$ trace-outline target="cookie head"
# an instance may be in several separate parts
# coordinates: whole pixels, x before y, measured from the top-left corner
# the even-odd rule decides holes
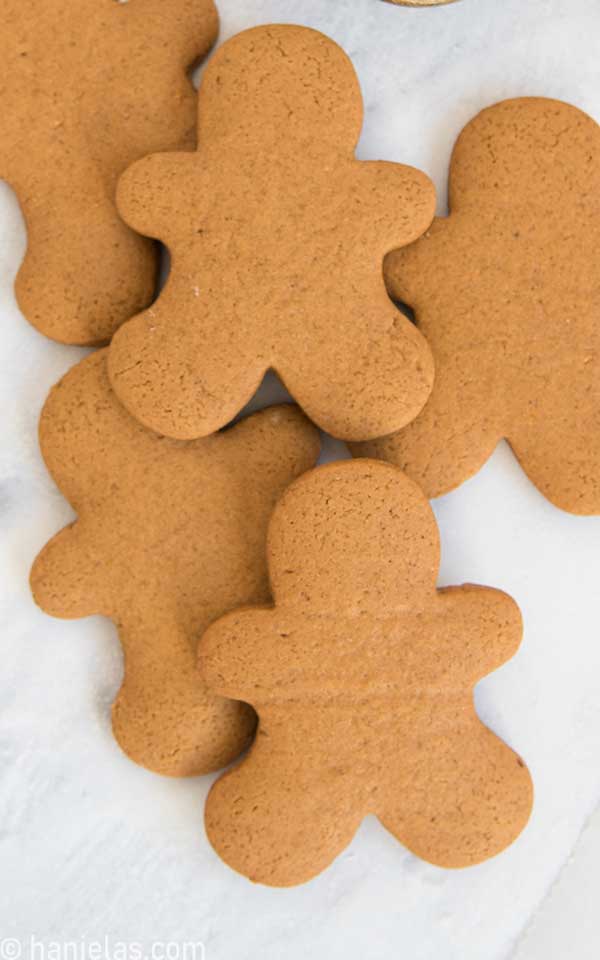
[[[287,557],[285,567],[271,566],[271,581],[276,602],[294,606],[299,604],[322,611],[376,612],[396,604],[400,607],[420,596],[425,597],[434,591],[439,564],[439,535],[431,508],[418,487],[395,468],[364,459],[358,469],[350,470],[342,463],[321,467],[291,486],[281,499],[272,517],[269,532],[269,552]]]
[[[118,495],[124,485],[135,484],[135,465],[138,460],[152,464],[163,454],[158,436],[150,432],[130,417],[126,410],[116,403],[109,387],[105,366],[106,351],[101,349],[74,367],[53,387],[44,406],[40,422],[40,443],[45,460],[53,475],[59,477],[61,489],[77,511],[83,504],[87,510],[97,502],[104,501],[109,490]],[[126,438],[126,457],[122,438]]]
[[[600,165],[598,161],[599,129],[594,120],[578,109],[562,102],[539,98],[519,98],[501,102],[482,111],[464,129],[457,140],[453,154],[450,179],[450,206],[508,207],[513,213],[522,202],[530,212],[533,202],[547,203],[548,191],[557,189],[562,196],[573,194],[573,200],[581,194],[582,178],[592,178],[595,189],[600,189]]]
[[[345,148],[350,140],[352,146],[359,138],[362,121],[362,102],[359,85],[352,63],[340,47],[318,31],[285,24],[249,29],[226,42],[217,52],[208,67],[202,82],[199,98],[199,140],[201,147],[215,139],[245,136],[253,146],[284,137],[309,140],[316,134],[330,145]]]

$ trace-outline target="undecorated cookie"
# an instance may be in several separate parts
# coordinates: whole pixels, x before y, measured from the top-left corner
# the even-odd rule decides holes
[[[40,429],[42,452],[53,478],[78,513],[78,520],[51,540],[35,562],[30,580],[36,602],[51,615],[72,618],[102,613],[116,623],[125,655],[125,679],[113,709],[113,729],[122,748],[132,759],[159,773],[181,776],[204,773],[224,766],[248,744],[256,725],[251,708],[210,693],[204,686],[196,668],[196,642],[210,622],[238,604],[264,602],[270,597],[264,553],[267,523],[274,503],[289,482],[315,463],[319,452],[318,434],[296,407],[283,405],[259,412],[224,432],[196,442],[172,441],[147,431],[123,410],[110,388],[106,370],[106,351],[99,351],[73,368],[52,391],[42,414]]]
[[[362,104],[357,79],[349,59],[337,45],[318,32],[296,26],[266,26],[243,32],[219,48],[206,69],[199,95],[199,145],[197,153],[156,154],[135,164],[120,181],[117,201],[123,217],[139,232],[162,240],[173,253],[173,270],[157,304],[122,327],[111,346],[109,369],[112,384],[122,402],[139,421],[167,435],[186,439],[206,435],[228,422],[252,396],[268,368],[274,368],[296,400],[317,424],[340,438],[364,439],[391,431],[413,419],[431,390],[433,371],[428,347],[416,328],[389,302],[382,277],[383,254],[418,237],[432,222],[435,200],[432,184],[420,171],[393,163],[359,162],[353,154],[362,124]]]
[[[414,307],[417,326],[429,341],[435,359],[436,377],[432,394],[421,415],[402,432],[355,448],[357,454],[381,457],[400,466],[432,497],[448,492],[474,474],[488,458],[501,438],[507,439],[531,481],[554,504],[576,514],[600,514],[600,127],[588,116],[568,104],[541,98],[509,100],[483,111],[459,136],[452,159],[450,177],[450,217],[437,219],[425,237],[407,249],[390,253],[385,266],[390,294]]]
[[[136,159],[158,149],[191,149],[195,141],[195,94],[186,72],[209,49],[216,37],[218,20],[212,0],[38,0],[3,0],[0,16],[0,84],[3,106],[0,143],[0,176],[9,181],[17,195],[27,223],[28,249],[15,286],[18,302],[27,319],[49,337],[67,343],[91,344],[108,340],[119,325],[149,303],[154,291],[157,258],[154,246],[128,229],[118,216],[113,199],[119,174]]]
[[[241,698],[253,704],[259,715],[258,734],[248,756],[214,784],[207,801],[205,821],[210,843],[229,865],[252,880],[280,887],[305,882],[328,866],[350,842],[365,815],[376,814],[387,829],[418,856],[442,867],[465,867],[497,854],[513,841],[527,823],[532,803],[532,781],[522,760],[478,720],[473,703],[473,685],[516,653],[523,628],[517,605],[501,591],[468,585],[436,591],[440,543],[434,516],[421,490],[396,468],[374,460],[337,462],[306,474],[285,492],[272,517],[268,538],[268,561],[275,606],[234,611],[211,626],[200,641],[199,654],[203,679],[216,696]]]
[[[449,3],[456,2],[456,0],[388,0],[386,1],[397,5],[401,5],[413,7],[424,7],[447,4]]]

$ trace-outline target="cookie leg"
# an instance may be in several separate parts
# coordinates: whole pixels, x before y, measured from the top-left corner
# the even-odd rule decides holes
[[[427,401],[433,382],[433,361],[426,341],[413,324],[396,309],[382,291],[381,299],[374,297],[373,302],[353,303],[353,310],[348,318],[323,317],[323,310],[317,311],[313,331],[307,326],[303,343],[293,342],[294,352],[283,358],[277,371],[294,398],[317,425],[334,436],[347,441],[360,441],[388,434],[414,419]]]
[[[319,764],[313,764],[304,752],[290,755],[270,747],[270,739],[259,731],[257,739],[247,759],[216,782],[209,793],[205,811],[205,824],[208,838],[218,854],[228,865],[254,882],[280,887],[305,883],[328,867],[350,842],[362,819],[350,810],[345,778],[340,775],[333,779]]]
[[[154,245],[127,228],[118,215],[113,203],[107,196],[107,185],[92,173],[85,181],[85,192],[78,191],[76,185],[53,182],[38,188],[41,192],[34,202],[27,199],[32,191],[20,183],[15,188],[21,200],[28,233],[27,251],[16,280],[15,291],[19,306],[29,322],[48,337],[63,343],[87,345],[98,344],[110,339],[115,330],[134,313],[150,302],[154,290],[157,261]],[[54,172],[57,166],[49,158],[47,165]],[[68,236],[65,235],[64,224],[69,224]]]
[[[397,779],[392,779],[387,788],[393,798],[379,814],[382,824],[417,856],[440,867],[457,868],[473,865],[499,853],[514,841],[525,826],[530,815],[533,793],[530,775],[522,760],[475,718],[468,728],[436,740],[424,738],[412,763]]]
[[[553,427],[550,420],[547,425],[541,423],[532,428],[518,427],[511,434],[509,442],[525,473],[542,494],[556,506],[571,513],[581,515],[600,515],[600,401],[599,397],[596,417],[590,417]]]
[[[430,499],[449,492],[477,473],[493,452],[503,433],[495,418],[476,395],[473,382],[455,384],[451,373],[439,370],[430,400],[418,417],[402,430],[367,443],[351,444],[353,456],[383,459],[398,466],[421,487]]]
[[[134,761],[157,773],[178,777],[204,774],[222,768],[235,759],[250,742],[256,723],[254,711],[246,704],[213,695],[206,690],[196,666],[196,659],[189,636],[175,626],[159,629],[150,625],[145,629],[121,628],[120,635],[125,657],[125,671],[123,684],[113,707],[113,730],[120,747]]]
[[[165,291],[157,305],[124,325],[113,338],[109,354],[108,369],[113,388],[125,407],[141,422],[158,433],[179,439],[193,439],[209,435],[227,424],[242,408],[258,387],[265,371],[255,359],[245,355],[242,347],[228,339],[228,323],[224,320],[218,304],[210,307],[198,296],[191,305],[187,298],[189,290],[180,301],[178,293],[169,294]]]

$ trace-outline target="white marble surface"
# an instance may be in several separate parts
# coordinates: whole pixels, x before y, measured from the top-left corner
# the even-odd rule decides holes
[[[221,865],[202,834],[202,803],[210,781],[165,781],[133,766],[120,753],[110,736],[109,705],[120,678],[121,658],[113,627],[99,618],[69,623],[52,621],[33,608],[26,578],[34,554],[71,513],[46,475],[36,447],[36,418],[48,388],[82,353],[47,342],[26,325],[15,306],[11,284],[24,249],[24,230],[13,194],[0,183],[0,308],[3,337],[0,352],[0,617],[3,645],[0,745],[0,938],[18,938],[26,956],[32,935],[45,946],[70,940],[82,946],[107,937],[108,952],[119,942],[205,942],[207,960],[305,958],[388,960],[562,960],[567,954],[581,960],[600,956],[595,890],[600,876],[600,753],[600,593],[598,586],[600,519],[576,519],[554,509],[533,489],[503,444],[477,478],[435,505],[443,540],[442,584],[476,581],[507,589],[521,604],[527,627],[519,656],[477,688],[480,715],[527,758],[536,783],[536,805],[529,829],[508,852],[479,868],[448,873],[415,860],[372,819],[364,823],[351,847],[324,876],[301,888],[278,891],[253,886]],[[506,96],[540,94],[568,99],[600,119],[600,5],[594,0],[466,0],[446,7],[415,11],[374,0],[220,0],[223,38],[247,26],[276,19],[319,27],[343,44],[354,60],[363,85],[366,113],[360,156],[412,162],[434,176],[443,210],[449,150],[458,131],[478,109]]]

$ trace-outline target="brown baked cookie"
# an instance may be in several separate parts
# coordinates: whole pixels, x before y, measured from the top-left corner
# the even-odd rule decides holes
[[[532,802],[532,782],[523,761],[477,719],[472,696],[476,682],[510,658],[519,646],[522,628],[519,610],[510,597],[500,591],[470,585],[436,591],[439,556],[438,532],[431,509],[418,487],[393,466],[366,460],[331,464],[308,473],[284,493],[268,527],[268,560],[275,607],[233,611],[208,629],[198,647],[205,684],[217,695],[250,701],[260,715],[257,737],[248,757],[214,784],[206,805],[206,829],[211,843],[226,863],[255,881],[282,887],[304,882],[323,870],[347,846],[366,814],[376,814],[387,829],[418,856],[443,867],[464,867],[497,854],[515,839],[528,820]]]
[[[449,3],[456,2],[456,0],[388,0],[386,1],[394,4],[415,7],[424,7],[447,4]]]
[[[356,453],[388,459],[405,470],[432,497],[447,492],[477,472],[502,437],[507,439],[532,482],[557,506],[577,514],[600,514],[600,128],[592,119],[570,105],[544,98],[508,100],[484,111],[461,133],[453,154],[450,177],[450,217],[437,220],[424,238],[406,250],[398,250],[387,258],[385,267],[390,294],[414,307],[417,325],[432,347],[437,373],[431,398],[417,419],[400,433],[357,447]]]
[[[29,248],[15,285],[18,302],[27,319],[43,333],[61,342],[87,344],[107,341],[121,323],[150,302],[154,291],[157,258],[154,246],[124,226],[113,202],[118,175],[131,163],[152,150],[193,148],[195,140],[195,94],[186,72],[209,49],[216,37],[218,21],[213,0],[40,0],[3,0],[0,16],[0,86],[3,108],[0,143],[0,176],[10,182],[18,196],[27,224]]]
[[[42,452],[52,475],[80,518],[53,538],[36,560],[30,579],[36,603],[53,616],[75,618],[100,613],[111,618],[118,628],[125,655],[125,679],[113,710],[113,730],[123,750],[134,760],[155,771],[176,776],[199,774],[223,767],[247,745],[255,727],[255,715],[249,707],[207,692],[196,669],[196,641],[212,620],[241,603],[266,602],[270,597],[264,552],[267,523],[274,503],[289,482],[315,463],[319,452],[318,434],[296,407],[284,405],[259,412],[220,434],[195,442],[172,441],[149,432],[124,412],[110,388],[106,370],[106,351],[97,352],[74,367],[52,391],[42,414],[40,430]]]
[[[388,432],[411,420],[421,409],[431,389],[433,373],[428,347],[419,333],[389,301],[382,278],[383,257],[392,247],[413,241],[430,225],[434,210],[434,189],[423,173],[394,163],[359,162],[353,154],[362,123],[362,103],[356,75],[344,51],[322,34],[299,26],[269,26],[248,30],[224,44],[209,63],[199,93],[199,152],[155,155],[137,163],[120,181],[117,201],[122,215],[139,232],[163,240],[174,254],[172,274],[156,305],[121,328],[110,349],[109,370],[112,384],[123,403],[141,422],[171,437],[190,438],[206,435],[229,421],[251,397],[268,368],[274,368],[311,419],[337,437],[361,439]]]

